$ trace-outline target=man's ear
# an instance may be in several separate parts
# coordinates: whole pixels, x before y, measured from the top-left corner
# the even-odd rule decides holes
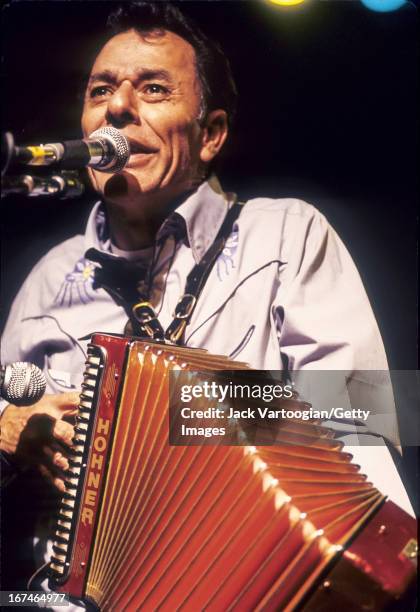
[[[223,110],[220,109],[211,111],[207,116],[204,123],[201,148],[200,153],[200,158],[203,163],[207,163],[211,162],[221,149],[227,137],[228,131],[227,113]]]

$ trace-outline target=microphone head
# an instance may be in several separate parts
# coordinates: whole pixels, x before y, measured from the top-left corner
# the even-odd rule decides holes
[[[111,150],[108,163],[100,167],[96,166],[96,169],[100,171],[112,173],[121,171],[127,163],[131,154],[128,139],[117,129],[113,127],[107,126],[94,131],[89,137],[91,139],[106,140],[107,144],[111,147]]]
[[[35,403],[40,400],[44,393],[46,388],[46,380],[44,374],[36,365],[26,362],[15,362],[5,367],[4,374],[4,380],[2,386],[2,397],[10,403],[20,406],[27,406]]]

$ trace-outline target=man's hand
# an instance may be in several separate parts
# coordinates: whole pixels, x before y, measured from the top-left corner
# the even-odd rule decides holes
[[[42,473],[55,487],[64,492],[64,471],[68,469],[69,465],[67,457],[74,433],[73,428],[74,419],[79,401],[79,393],[73,392],[56,395],[46,395],[38,402],[32,406],[26,407],[19,407],[9,404],[5,409],[0,421],[1,430],[0,449],[9,454],[21,465],[37,465]]]

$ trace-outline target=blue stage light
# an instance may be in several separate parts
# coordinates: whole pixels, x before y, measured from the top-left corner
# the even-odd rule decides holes
[[[386,12],[395,10],[399,8],[403,5],[407,3],[406,0],[361,0],[362,4],[363,4],[368,8],[372,10],[382,12]]]

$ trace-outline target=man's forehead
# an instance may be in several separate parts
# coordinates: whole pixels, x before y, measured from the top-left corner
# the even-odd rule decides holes
[[[106,43],[99,53],[92,68],[91,75],[106,70],[116,70],[123,69],[135,72],[153,69],[165,69],[171,71],[178,71],[187,72],[191,68],[195,68],[195,52],[190,43],[173,32],[165,30],[155,30],[143,34],[133,29],[117,34]]]

